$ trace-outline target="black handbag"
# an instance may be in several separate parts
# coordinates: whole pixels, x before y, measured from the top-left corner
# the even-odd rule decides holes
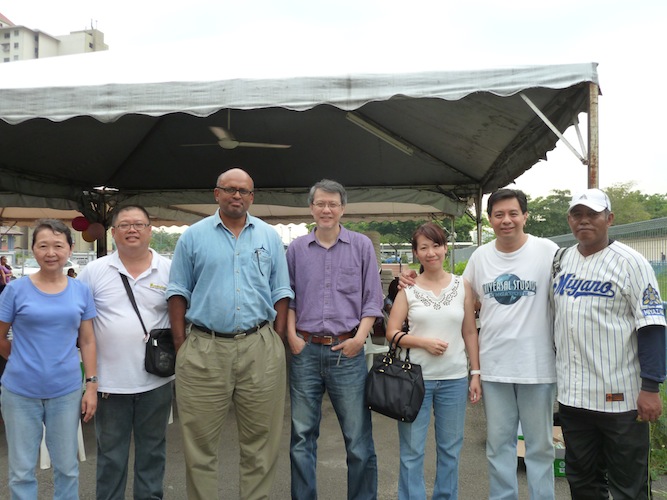
[[[140,321],[145,334],[146,343],[145,358],[145,370],[149,373],[162,377],[169,377],[175,374],[175,365],[176,353],[171,329],[167,328],[159,329],[152,329],[149,333],[146,329],[127,277],[121,273],[121,277],[128,295],[135,311]]]
[[[406,332],[398,332],[392,340],[389,351],[381,357],[376,358],[366,380],[365,391],[366,405],[372,410],[394,419],[409,423],[416,419],[423,401],[425,390],[421,366],[410,362],[409,355],[410,349],[406,349],[406,360],[399,359],[399,342]],[[399,334],[398,340],[394,341]]]

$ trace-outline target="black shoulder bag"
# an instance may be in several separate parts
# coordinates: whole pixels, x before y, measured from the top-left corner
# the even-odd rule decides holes
[[[140,321],[145,334],[146,345],[145,358],[145,370],[149,373],[163,377],[169,377],[175,374],[175,363],[176,353],[173,341],[172,333],[170,328],[158,329],[152,329],[149,333],[146,329],[127,277],[120,272],[121,277],[129,298]]]
[[[421,366],[410,362],[409,355],[410,349],[406,349],[406,358],[403,362],[399,357],[399,341],[408,333],[398,332],[392,339],[389,351],[381,357],[377,357],[366,379],[365,390],[366,405],[372,410],[394,419],[406,422],[412,422],[416,419],[423,401],[425,390]]]

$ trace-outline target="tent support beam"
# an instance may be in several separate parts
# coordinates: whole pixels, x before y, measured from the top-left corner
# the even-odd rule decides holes
[[[480,184],[477,195],[475,197],[474,204],[475,204],[477,236],[477,245],[478,247],[482,245],[482,204],[483,190]]]
[[[599,86],[595,83],[589,83],[589,91],[588,128],[588,188],[599,188],[599,147],[598,136],[599,132],[598,123],[598,106]]]
[[[570,143],[556,127],[528,97],[524,93],[519,93],[522,98],[535,113],[570,150],[583,164],[587,164],[588,160],[571,145]]]
[[[573,124],[575,129],[581,150],[583,152],[584,156],[588,157],[588,154],[586,146],[584,143],[583,137],[579,126],[579,120],[575,118],[574,124]]]
[[[401,137],[365,116],[357,112],[346,112],[346,118],[351,122],[365,130],[371,134],[396,148],[409,156],[416,155],[440,165],[454,172],[463,176],[473,182],[478,182],[471,175],[464,171],[453,166],[434,156],[410,142]]]

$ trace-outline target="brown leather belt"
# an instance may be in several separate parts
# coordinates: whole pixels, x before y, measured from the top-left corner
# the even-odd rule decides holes
[[[329,346],[343,341],[351,338],[355,336],[357,329],[355,329],[349,332],[334,336],[332,335],[322,335],[312,334],[307,332],[301,331],[297,331],[304,339],[307,343],[309,342],[313,344],[325,345]]]
[[[268,320],[265,320],[256,326],[247,330],[240,332],[232,332],[228,333],[224,332],[217,332],[202,326],[195,324],[193,324],[194,327],[203,332],[208,334],[212,334],[217,337],[226,338],[237,338],[252,334],[258,331],[269,323]]]

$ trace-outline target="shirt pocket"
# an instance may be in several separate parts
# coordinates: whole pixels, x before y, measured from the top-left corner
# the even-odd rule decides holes
[[[251,257],[250,265],[253,270],[255,274],[266,277],[270,276],[271,272],[271,267],[272,261],[270,253],[266,249],[262,248],[258,248],[253,251]]]
[[[359,290],[361,282],[361,269],[352,267],[341,267],[339,271],[338,277],[336,285],[336,290],[342,293],[352,293]]]

